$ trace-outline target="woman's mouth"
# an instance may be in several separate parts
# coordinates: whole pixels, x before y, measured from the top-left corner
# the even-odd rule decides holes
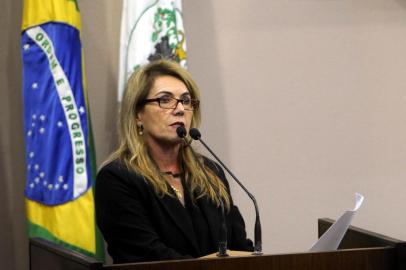
[[[184,126],[186,125],[182,122],[175,122],[171,124],[170,125],[170,126],[176,128],[180,126]]]

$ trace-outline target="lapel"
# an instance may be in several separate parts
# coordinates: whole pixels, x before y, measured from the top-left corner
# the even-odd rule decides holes
[[[221,221],[220,214],[221,210],[209,201],[207,197],[204,197],[197,200],[197,203],[201,210],[204,214],[206,217],[212,237],[213,242],[217,244],[219,240],[220,234],[220,230],[221,226],[220,219]]]
[[[198,255],[200,251],[194,233],[193,225],[189,216],[186,209],[185,209],[176,197],[176,196],[170,188],[170,192],[173,193],[174,197],[169,196],[165,195],[162,199],[157,200],[162,204],[164,209],[166,210],[173,221],[182,232],[192,245]]]

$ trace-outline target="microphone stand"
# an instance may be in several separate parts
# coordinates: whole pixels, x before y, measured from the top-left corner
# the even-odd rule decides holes
[[[199,133],[195,136],[191,137],[196,140],[199,140],[203,145],[213,156],[222,166],[230,175],[237,183],[247,194],[250,198],[253,201],[256,213],[255,226],[254,232],[255,242],[254,251],[253,255],[262,255],[262,237],[260,219],[258,207],[257,202],[255,198],[245,187],[237,178],[228,168],[217,156],[210,148],[201,138],[200,132],[196,129],[195,130]]]

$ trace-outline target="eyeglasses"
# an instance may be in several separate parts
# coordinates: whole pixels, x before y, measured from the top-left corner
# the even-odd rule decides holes
[[[177,99],[172,97],[168,97],[164,96],[166,97],[161,97],[153,99],[146,99],[141,103],[144,104],[154,102],[158,102],[159,106],[164,109],[174,109],[178,106],[178,102],[182,104],[185,110],[191,111],[198,110],[200,101],[196,99],[192,99],[188,97],[185,97],[181,99]]]

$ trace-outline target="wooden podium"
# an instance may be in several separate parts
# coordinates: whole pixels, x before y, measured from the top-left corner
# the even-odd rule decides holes
[[[350,227],[337,251],[321,252],[307,252],[291,254],[284,254],[238,257],[199,259],[124,264],[104,265],[95,259],[64,248],[42,239],[36,238],[30,240],[30,270],[88,270],[92,269],[109,270],[192,270],[196,269],[201,270],[246,270],[280,270],[285,269],[303,270],[307,269],[318,270],[324,269],[333,270],[369,270],[406,269],[406,242],[351,226]],[[318,219],[318,231],[319,237],[332,225],[333,219]]]

